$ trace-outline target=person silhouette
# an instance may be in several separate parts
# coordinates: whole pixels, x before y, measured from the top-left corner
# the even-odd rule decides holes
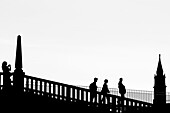
[[[108,101],[109,101],[107,94],[110,93],[109,89],[108,88],[108,84],[107,86],[108,80],[106,79],[105,78],[104,82],[101,92],[103,95],[102,102],[105,103],[106,102],[105,99]]]
[[[3,88],[5,93],[8,93],[6,92],[10,91],[11,83],[11,78],[10,80],[11,72],[10,74],[11,69],[11,65],[9,64],[8,66],[6,61],[5,60],[2,64],[3,76]]]
[[[126,92],[126,89],[122,82],[123,80],[123,78],[120,78],[119,81],[118,85],[120,96],[121,94],[121,98],[122,102],[124,101],[123,100],[125,96],[124,96]],[[123,104],[124,103],[122,103],[122,104]]]
[[[94,80],[90,85],[89,87],[90,91],[90,101],[92,104],[94,99],[96,103],[97,101],[97,85],[96,84],[98,80],[98,78],[94,78]]]

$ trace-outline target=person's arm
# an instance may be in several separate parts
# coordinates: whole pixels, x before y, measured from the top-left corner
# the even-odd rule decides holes
[[[110,93],[108,86],[107,89],[108,91],[106,92]]]
[[[8,65],[9,71],[11,71],[11,65],[10,64]]]

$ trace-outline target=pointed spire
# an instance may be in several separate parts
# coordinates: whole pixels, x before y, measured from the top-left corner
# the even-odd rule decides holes
[[[159,60],[157,70],[156,74],[157,72],[157,75],[163,75],[163,70],[161,62],[161,54],[159,54]]]
[[[17,44],[16,53],[15,66],[16,69],[22,69],[22,52],[21,41],[21,37],[22,36],[18,35],[17,40]]]

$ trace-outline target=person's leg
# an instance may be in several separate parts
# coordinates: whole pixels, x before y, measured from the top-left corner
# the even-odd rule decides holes
[[[106,95],[107,103],[108,104],[110,104],[110,99],[108,95]]]
[[[93,103],[93,97],[94,99],[93,94],[93,93],[90,93],[90,103]]]
[[[124,94],[121,94],[121,105],[124,105]]]
[[[97,94],[95,92],[94,97],[94,102],[97,103]]]
[[[104,105],[106,102],[105,98],[106,100],[106,96],[107,95],[103,94],[103,98],[102,101]]]

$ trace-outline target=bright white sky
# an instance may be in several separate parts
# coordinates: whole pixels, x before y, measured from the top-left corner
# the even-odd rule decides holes
[[[83,85],[87,86],[92,82],[94,77],[99,77],[98,86],[102,86],[105,78],[109,80],[109,87],[111,88],[116,87],[120,77],[123,77],[126,88],[131,89],[153,90],[154,80],[154,75],[156,72],[159,54],[161,54],[163,68],[166,76],[167,91],[170,92],[170,12],[170,0],[0,0],[0,50],[1,54],[0,58],[0,62],[6,61],[12,64],[12,70],[14,70],[15,54],[17,35],[22,35],[23,55],[23,70],[28,75],[49,79],[55,81],[76,85]]]

